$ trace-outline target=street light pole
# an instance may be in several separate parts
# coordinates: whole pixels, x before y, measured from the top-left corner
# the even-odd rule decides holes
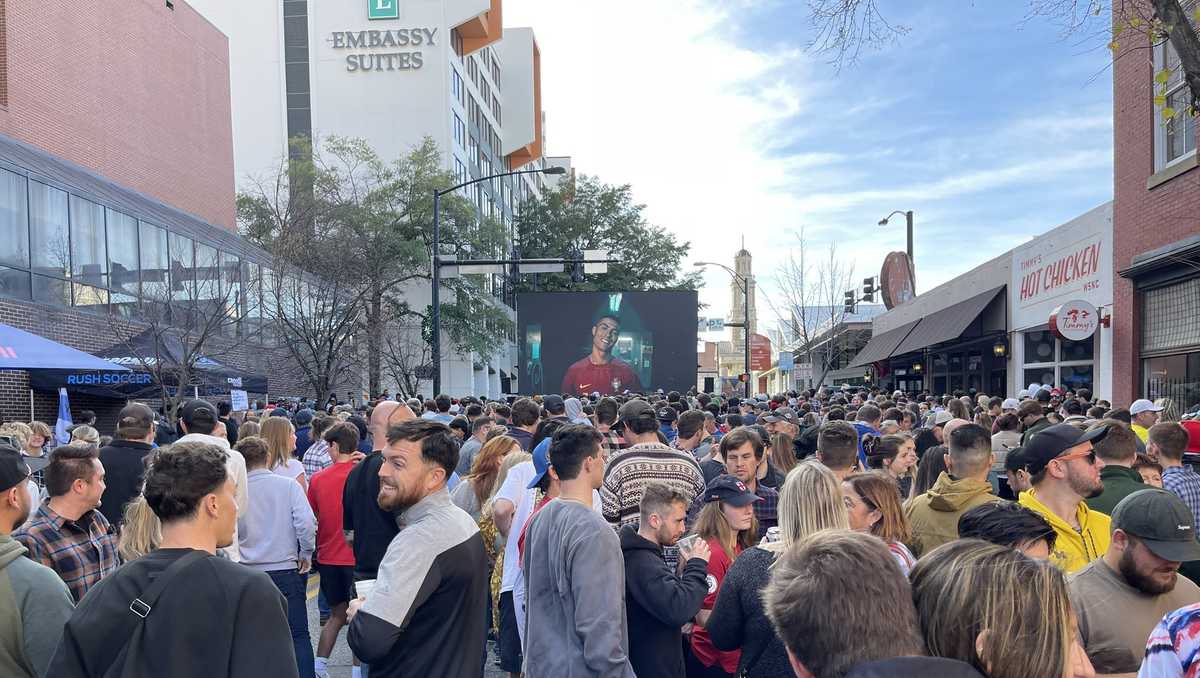
[[[887,225],[891,217],[897,214],[903,214],[906,219],[906,232],[907,240],[906,252],[911,264],[913,261],[913,226],[914,214],[912,210],[906,211],[895,211],[890,214],[878,222],[878,225],[883,226]],[[914,269],[915,271],[915,264],[913,264]]]
[[[433,364],[433,397],[441,393],[440,302],[441,263],[440,248],[440,200],[441,196],[474,184],[498,178],[526,174],[562,175],[566,173],[566,168],[560,166],[543,168],[511,171],[489,175],[466,181],[442,190],[433,189],[433,240],[431,257],[433,268],[432,274],[431,315],[431,360]]]
[[[711,262],[697,262],[693,265],[697,267],[712,266],[717,266],[727,271],[742,290],[744,299],[744,310],[742,327],[744,331],[744,371],[746,375],[744,394],[748,400],[751,396],[751,387],[750,378],[751,374],[750,345],[750,311],[749,307],[750,303],[748,280],[729,267],[719,263]]]

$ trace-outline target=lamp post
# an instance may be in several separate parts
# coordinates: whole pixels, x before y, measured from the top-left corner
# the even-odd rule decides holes
[[[750,343],[749,308],[750,302],[748,280],[726,265],[713,262],[695,262],[694,267],[716,266],[727,271],[742,290],[744,298],[744,314],[742,326],[744,333],[744,370],[746,377],[744,393],[747,399],[751,398],[750,367]]]
[[[432,315],[431,360],[433,364],[433,395],[437,396],[441,391],[441,381],[440,312],[440,284],[441,280],[440,233],[440,202],[441,196],[467,186],[497,178],[525,174],[561,175],[566,173],[565,167],[546,167],[548,168],[520,170],[494,174],[473,179],[441,190],[435,189],[433,195],[432,293],[431,297]]]
[[[913,211],[895,211],[890,214],[878,222],[878,226],[886,226],[893,215],[902,214],[906,217],[907,244],[906,252],[915,272],[915,264],[912,264],[913,260]]]

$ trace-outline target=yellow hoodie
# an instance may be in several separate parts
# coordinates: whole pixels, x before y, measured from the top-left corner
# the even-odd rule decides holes
[[[1036,512],[1048,521],[1057,534],[1055,546],[1049,559],[1068,574],[1079,570],[1106,552],[1110,542],[1110,516],[1091,509],[1081,500],[1076,510],[1076,517],[1081,528],[1077,531],[1036,498],[1035,489],[1030,489],[1021,493],[1018,500],[1019,504]]]

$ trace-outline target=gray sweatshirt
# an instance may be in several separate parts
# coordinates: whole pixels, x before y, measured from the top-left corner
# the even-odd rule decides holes
[[[248,472],[249,511],[238,518],[238,525],[242,563],[260,571],[296,570],[298,557],[311,562],[315,546],[316,520],[303,490],[297,481],[261,468]]]
[[[592,507],[572,500],[555,499],[546,504],[530,521],[526,529],[523,574],[527,595],[525,647],[525,674],[532,677],[553,676],[564,678],[597,677],[634,678],[628,655],[623,554],[616,533]]]
[[[54,571],[25,557],[26,548],[6,534],[0,534],[0,676],[38,678],[45,673],[65,626],[74,609],[73,600],[64,583]]]

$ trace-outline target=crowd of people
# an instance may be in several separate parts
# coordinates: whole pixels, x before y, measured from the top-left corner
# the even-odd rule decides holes
[[[86,412],[64,442],[40,421],[0,426],[0,675],[62,678],[114,676],[327,676],[332,650],[343,641],[354,655],[353,676],[482,676],[492,642],[500,671],[517,676],[767,677],[982,676],[992,677],[1200,676],[1200,544],[1196,537],[1200,479],[1187,454],[1200,452],[1200,420],[1180,416],[1171,402],[1136,400],[1126,409],[1075,391],[1033,385],[1012,397],[822,389],[749,399],[677,392],[601,397],[378,399],[368,406],[266,407],[232,414],[227,403],[187,400],[173,424],[143,403],[122,408],[109,438]],[[309,626],[308,587],[316,576],[321,627],[314,647]]]

